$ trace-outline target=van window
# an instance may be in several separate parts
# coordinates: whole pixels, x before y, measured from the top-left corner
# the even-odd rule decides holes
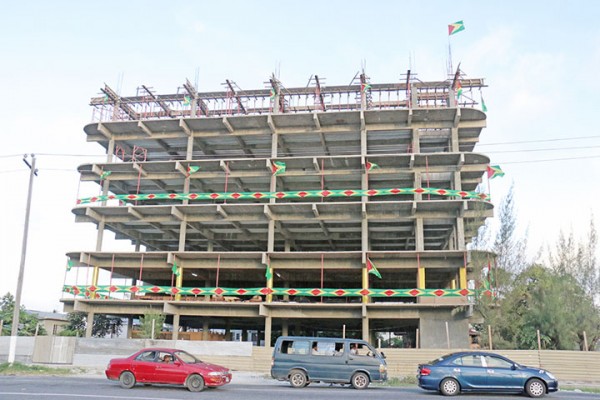
[[[312,354],[317,355],[333,356],[338,355],[342,355],[344,350],[344,342],[320,341],[312,341]]]
[[[282,341],[281,346],[281,353],[286,354],[306,355],[309,354],[309,341],[299,341],[285,340],[287,341]]]

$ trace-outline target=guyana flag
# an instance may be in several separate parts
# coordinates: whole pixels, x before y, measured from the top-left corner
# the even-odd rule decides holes
[[[458,100],[462,95],[463,91],[462,86],[460,82],[461,81],[457,79],[456,82],[455,89]]]
[[[361,92],[366,92],[366,91],[371,89],[371,84],[367,83],[361,83]]]
[[[103,180],[107,178],[107,177],[111,175],[112,171],[103,171],[101,175],[100,176],[101,180]]]
[[[173,275],[178,276],[180,275],[180,271],[178,266],[177,265],[175,259],[172,266],[172,271]]]
[[[286,166],[285,162],[278,161],[274,161],[272,164],[272,171],[273,175],[277,175],[284,174],[286,171]]]
[[[374,169],[379,168],[379,165],[375,163],[369,162],[367,161],[365,165],[366,171],[370,171]]]
[[[70,271],[75,264],[70,258],[67,262],[66,271]]]
[[[188,176],[198,171],[201,168],[198,166],[188,166],[187,171]]]
[[[275,98],[276,93],[275,89],[271,88],[270,91],[270,96],[271,100],[273,98]]]
[[[450,36],[457,33],[462,31],[466,29],[465,28],[463,21],[462,20],[448,25],[448,35]]]
[[[272,269],[269,263],[268,265],[267,263],[266,267],[265,276],[267,280],[271,279],[273,276]]]
[[[505,174],[498,165],[493,165],[495,166],[487,166],[487,177],[490,179],[492,179],[496,177],[501,177],[505,175]]]
[[[381,275],[379,272],[376,267],[368,257],[366,263],[367,272],[374,275],[380,279],[382,279]]]
[[[184,96],[183,106],[184,105],[190,105],[191,102],[191,98],[188,96]]]

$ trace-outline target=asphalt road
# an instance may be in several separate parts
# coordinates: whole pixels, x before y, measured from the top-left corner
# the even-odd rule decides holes
[[[201,393],[192,393],[181,387],[163,385],[159,386],[138,386],[129,390],[120,388],[118,383],[97,377],[64,377],[0,376],[0,399],[7,400],[39,399],[94,400],[120,399],[153,400],[209,399],[232,400],[262,400],[266,399],[309,400],[337,398],[364,400],[366,398],[382,400],[415,399],[440,399],[444,398],[433,392],[427,392],[415,387],[393,387],[373,385],[364,391],[355,390],[347,386],[343,387],[338,385],[314,384],[302,389],[291,388],[287,383],[264,379],[249,380],[244,379],[216,389],[206,389]],[[548,395],[544,398],[550,400],[557,399],[582,400],[600,399],[600,395],[565,391]],[[491,395],[470,394],[454,397],[473,400],[486,399],[524,399],[519,395]]]

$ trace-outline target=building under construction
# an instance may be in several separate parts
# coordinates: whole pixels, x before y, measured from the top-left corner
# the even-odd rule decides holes
[[[269,347],[277,336],[286,334],[359,337],[373,342],[399,337],[404,347],[467,347],[469,307],[475,289],[469,283],[474,275],[467,244],[494,208],[478,187],[489,163],[489,157],[473,152],[487,119],[479,104],[483,80],[455,76],[445,81],[423,82],[408,71],[398,83],[374,83],[364,74],[357,74],[350,85],[328,87],[319,76],[313,76],[306,87],[288,88],[273,76],[261,90],[243,90],[227,79],[221,92],[201,92],[188,81],[173,94],[160,94],[143,85],[133,97],[123,97],[105,85],[101,96],[92,98],[93,122],[84,127],[87,139],[106,148],[106,162],[80,165],[81,182],[96,182],[98,195],[79,198],[73,211],[77,221],[97,224],[95,250],[71,252],[63,300],[66,310],[109,315],[135,320],[151,310],[165,314],[169,338],[210,340],[218,332],[227,340],[251,340]],[[132,243],[131,252],[106,251],[102,242],[107,230]]]

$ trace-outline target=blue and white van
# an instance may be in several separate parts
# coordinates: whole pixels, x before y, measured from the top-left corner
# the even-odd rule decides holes
[[[387,380],[387,367],[384,355],[380,353],[366,341],[355,339],[312,337],[282,336],[277,339],[274,349],[271,368],[271,377],[283,381],[289,381],[292,386],[296,388],[304,387],[313,382],[319,382],[343,384],[350,384],[357,389],[366,389],[370,383],[375,381],[382,382]]]

